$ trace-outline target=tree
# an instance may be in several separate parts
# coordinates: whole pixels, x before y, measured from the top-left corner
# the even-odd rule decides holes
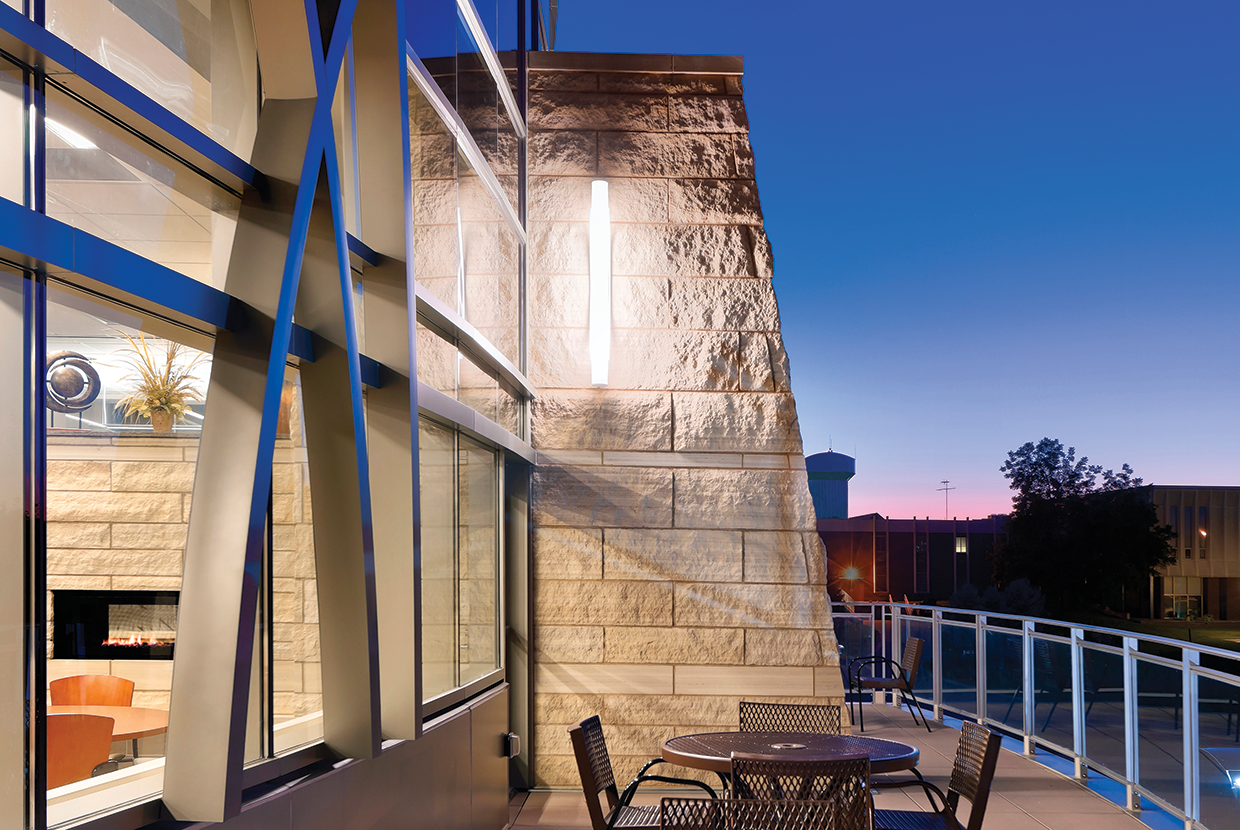
[[[1007,522],[1007,538],[995,554],[996,577],[1004,584],[1023,578],[1042,589],[1049,612],[1063,614],[1098,606],[1123,607],[1127,599],[1138,597],[1161,566],[1174,562],[1171,528],[1158,525],[1156,509],[1130,466],[1124,463],[1119,472],[1088,464],[1088,457],[1076,458],[1075,448],[1064,449],[1061,441],[1045,438],[1035,444],[1031,442],[1010,453],[1000,469],[1015,491],[1013,512]]]

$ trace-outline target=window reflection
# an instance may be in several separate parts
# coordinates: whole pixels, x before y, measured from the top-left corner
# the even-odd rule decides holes
[[[0,135],[0,197],[21,204],[24,199],[25,150],[25,134],[20,125],[24,125],[25,117],[23,72],[20,67],[0,57],[0,122],[9,126]]]

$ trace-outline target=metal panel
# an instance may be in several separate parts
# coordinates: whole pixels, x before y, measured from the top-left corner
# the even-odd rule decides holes
[[[27,451],[33,431],[41,429],[43,422],[25,418],[23,410],[29,403],[26,363],[28,326],[24,313],[24,279],[0,270],[0,422],[9,426],[10,438],[0,444],[0,533],[4,554],[0,559],[0,826],[18,828],[25,823],[26,677],[26,565],[27,545],[23,543],[26,525],[25,494]],[[31,658],[40,662],[45,654],[37,648]],[[42,643],[41,639],[32,637],[31,643]]]
[[[510,762],[510,782],[516,788],[531,788],[534,784],[533,731],[533,655],[535,631],[533,624],[532,579],[529,544],[529,500],[530,466],[508,456],[505,465],[505,508],[504,513],[506,544],[506,674],[510,684],[509,729],[521,738],[520,753]]]
[[[504,688],[471,706],[471,823],[473,828],[503,828],[508,822],[509,764],[506,756],[509,698],[508,688]]]

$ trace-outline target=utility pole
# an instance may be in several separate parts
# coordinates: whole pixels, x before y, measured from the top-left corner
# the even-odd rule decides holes
[[[942,480],[941,483],[944,487],[937,488],[938,491],[943,491],[945,494],[945,519],[949,518],[949,510],[948,505],[949,495],[948,491],[958,489],[949,486],[949,480]]]

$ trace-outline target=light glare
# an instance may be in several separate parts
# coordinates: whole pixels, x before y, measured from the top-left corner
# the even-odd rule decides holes
[[[589,350],[591,366],[591,382],[595,385],[607,385],[611,335],[611,233],[607,181],[592,181],[592,194],[589,225],[590,289],[589,334]]]

